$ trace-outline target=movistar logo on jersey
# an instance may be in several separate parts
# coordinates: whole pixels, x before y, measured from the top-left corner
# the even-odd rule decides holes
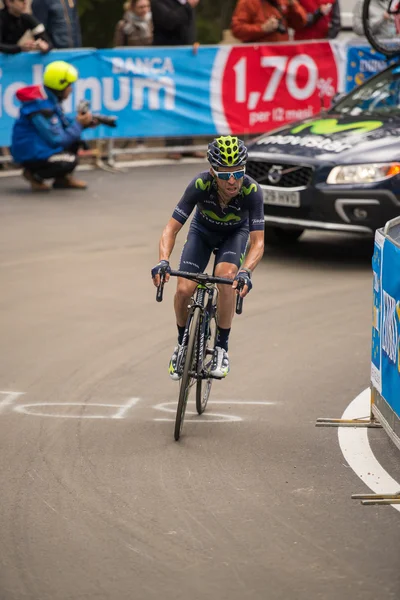
[[[368,133],[383,126],[383,121],[363,121],[345,124],[339,124],[337,119],[320,119],[307,124],[303,124],[292,129],[291,129],[290,133],[295,134],[299,133],[309,128],[311,134],[318,135],[330,135],[347,131],[352,131],[361,134]]]
[[[247,187],[243,185],[241,189],[245,195],[249,195],[252,191],[257,192],[257,188],[256,184],[252,183],[251,185]]]
[[[216,213],[210,210],[203,210],[202,213],[211,219],[218,222],[224,223],[228,223],[232,221],[235,222],[240,222],[241,218],[238,216],[232,213],[230,213],[223,217],[219,217]]]
[[[200,190],[204,191],[208,190],[211,186],[212,181],[205,181],[205,182],[200,178],[198,178],[195,183],[195,187]]]

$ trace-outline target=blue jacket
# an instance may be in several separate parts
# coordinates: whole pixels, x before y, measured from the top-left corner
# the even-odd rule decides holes
[[[73,144],[80,140],[83,128],[76,120],[71,120],[66,117],[57,96],[47,88],[39,86],[29,86],[18,90],[16,96],[22,103],[19,117],[13,126],[11,152],[15,162],[22,164],[29,162],[46,160],[51,156],[67,149]]]
[[[31,7],[33,15],[43,24],[52,41],[55,48],[78,48],[82,46],[81,32],[80,27],[77,5],[77,0],[33,0]]]

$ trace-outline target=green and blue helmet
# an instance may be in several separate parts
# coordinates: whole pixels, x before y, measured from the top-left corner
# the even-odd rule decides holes
[[[244,166],[246,163],[248,156],[248,151],[243,141],[237,137],[228,135],[229,136],[220,136],[212,141],[208,146],[207,158],[212,167],[215,169],[219,167]]]

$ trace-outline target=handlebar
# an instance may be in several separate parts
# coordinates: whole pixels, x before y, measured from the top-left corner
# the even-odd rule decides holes
[[[212,276],[205,273],[193,273],[182,271],[176,271],[172,270],[170,273],[171,276],[181,277],[204,284],[209,283],[232,285],[233,281],[231,279]],[[243,308],[243,298],[238,294],[244,286],[240,280],[236,289],[237,293],[236,302],[236,314],[242,314]],[[165,272],[160,273],[160,284],[157,288],[156,297],[156,302],[162,302],[165,280]]]

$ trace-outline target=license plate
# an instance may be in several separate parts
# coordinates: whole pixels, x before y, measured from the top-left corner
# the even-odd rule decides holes
[[[292,207],[300,207],[300,193],[297,191],[268,190],[264,189],[263,191],[265,204],[281,206]]]

